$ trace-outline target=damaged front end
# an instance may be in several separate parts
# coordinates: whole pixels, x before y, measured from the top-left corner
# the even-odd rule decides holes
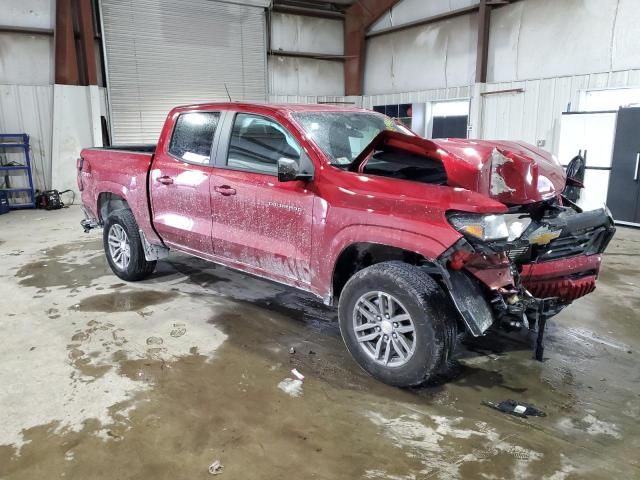
[[[452,226],[464,236],[439,258],[443,281],[469,332],[475,336],[483,335],[490,326],[495,325],[506,330],[517,330],[523,328],[537,329],[536,359],[542,360],[544,326],[546,321],[577,299],[593,291],[601,262],[601,253],[605,250],[615,231],[612,218],[607,208],[583,213],[575,207],[561,205],[559,201],[553,200],[525,206],[512,207],[505,215],[472,215],[462,212],[449,212],[447,217]]]

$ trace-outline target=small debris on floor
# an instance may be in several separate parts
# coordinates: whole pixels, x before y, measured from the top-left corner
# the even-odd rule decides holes
[[[223,472],[221,471],[224,467],[220,462],[219,460],[215,460],[208,468],[209,473],[213,475],[217,475]]]
[[[298,378],[300,380],[304,380],[304,375],[299,372],[296,368],[295,368],[291,370],[292,374]]]
[[[544,412],[533,405],[508,399],[497,404],[489,401],[482,401],[481,403],[486,406],[507,414],[522,418],[526,418],[529,416],[547,416]]]
[[[295,348],[294,347],[290,347],[289,352],[291,354],[295,354],[296,352]]]
[[[303,384],[302,380],[289,378],[286,378],[278,384],[278,388],[293,398],[302,396],[303,392],[303,387],[302,389]]]

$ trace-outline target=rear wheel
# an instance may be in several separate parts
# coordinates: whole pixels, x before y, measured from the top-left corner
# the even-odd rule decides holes
[[[149,276],[155,269],[156,261],[146,261],[137,223],[131,211],[127,209],[120,209],[111,213],[105,222],[103,236],[104,248],[108,263],[115,274],[124,280],[131,281],[141,280]]]
[[[447,358],[455,338],[456,320],[453,316],[449,301],[437,283],[420,267],[400,262],[383,262],[358,271],[345,285],[339,300],[339,319],[342,336],[350,353],[363,369],[373,376],[390,385],[405,387],[418,385],[427,381],[436,374]]]

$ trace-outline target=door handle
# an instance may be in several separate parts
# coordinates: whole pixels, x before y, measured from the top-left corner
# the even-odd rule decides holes
[[[227,185],[224,185],[220,186],[215,186],[213,190],[225,196],[229,196],[234,195],[236,194],[236,190],[233,188]]]
[[[634,181],[638,181],[639,168],[640,164],[640,152],[638,152],[636,157],[635,170],[634,177]]]
[[[162,176],[157,178],[157,181],[161,183],[161,184],[168,185],[173,184],[174,182],[173,178],[172,178],[168,176]]]

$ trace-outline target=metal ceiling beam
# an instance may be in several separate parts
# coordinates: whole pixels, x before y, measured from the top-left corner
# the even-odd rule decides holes
[[[355,0],[357,1],[346,10],[344,29],[345,33],[344,37],[345,69],[345,95],[362,95],[363,87],[365,43],[367,29],[387,11],[400,0]]]
[[[366,36],[370,38],[389,34],[409,29],[414,27],[426,25],[478,12],[480,8],[480,3],[429,17],[398,25],[389,27],[373,32],[368,32]],[[486,3],[487,7],[497,8],[524,0],[487,0]]]
[[[466,15],[478,11],[479,7],[477,4],[472,6],[466,7],[447,12],[396,26],[389,27],[373,32],[369,32],[366,34],[367,38],[371,38],[401,31],[409,29],[414,27],[426,25]]]
[[[55,31],[53,29],[30,27],[24,27],[12,26],[0,25],[0,32],[5,33],[16,33],[36,35],[53,36]]]
[[[344,61],[347,58],[343,55],[328,54],[324,54],[309,52],[299,52],[278,50],[274,50],[267,53],[271,56],[293,57],[296,58],[307,58],[321,60],[339,61],[340,62]]]
[[[272,12],[306,16],[317,18],[322,18],[342,20],[346,17],[343,13],[336,11],[312,8],[303,7],[288,5],[275,4],[272,8]]]

